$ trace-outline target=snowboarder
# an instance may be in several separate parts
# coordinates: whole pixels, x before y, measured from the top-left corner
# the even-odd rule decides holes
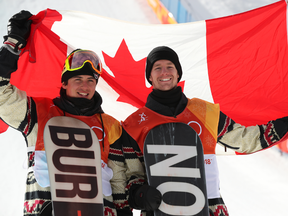
[[[235,122],[221,111],[219,105],[207,102],[197,98],[188,99],[184,94],[181,87],[177,85],[182,76],[182,68],[176,52],[170,48],[165,46],[160,46],[153,49],[149,54],[146,61],[146,79],[153,87],[153,91],[149,94],[145,106],[141,108],[132,114],[122,123],[124,136],[129,140],[123,148],[124,155],[129,162],[127,175],[128,179],[127,190],[129,197],[129,203],[132,208],[143,210],[146,215],[151,215],[154,210],[158,209],[162,199],[161,195],[157,189],[147,185],[145,166],[143,159],[143,147],[146,136],[151,129],[161,124],[172,122],[181,122],[190,125],[199,135],[203,146],[204,154],[206,178],[206,182],[210,212],[216,216],[223,215],[228,216],[228,211],[221,196],[219,188],[219,175],[215,152],[216,143],[240,153],[252,153],[270,147],[275,144],[286,135],[288,128],[288,118],[286,117],[271,121],[266,124],[254,126],[245,127]]]
[[[121,147],[121,139],[122,129],[119,122],[112,117],[104,113],[101,107],[102,99],[98,92],[94,90],[102,72],[102,67],[101,62],[97,54],[89,50],[74,50],[67,58],[62,73],[61,78],[62,86],[60,92],[60,96],[52,100],[47,98],[34,98],[27,96],[25,92],[18,89],[10,83],[10,77],[13,72],[17,70],[17,63],[21,52],[20,48],[24,48],[31,29],[31,13],[27,11],[21,11],[13,16],[9,21],[8,26],[8,33],[4,38],[4,43],[0,50],[0,116],[2,120],[12,127],[21,132],[25,138],[27,144],[29,169],[27,176],[24,210],[23,215],[36,216],[40,215],[51,216],[52,214],[51,195],[49,185],[49,178],[45,153],[41,147],[43,144],[43,132],[45,124],[49,119],[55,116],[69,116],[84,121],[92,128],[98,128],[93,130],[99,139],[101,150],[102,182],[103,190],[104,215],[132,215],[131,211],[125,202],[125,192],[126,180],[122,174],[124,167],[124,159]],[[117,194],[117,200],[113,200],[113,194]],[[112,151],[118,153],[112,155]]]

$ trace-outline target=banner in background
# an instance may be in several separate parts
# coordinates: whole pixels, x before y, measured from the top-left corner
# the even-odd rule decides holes
[[[53,98],[59,94],[60,86],[60,76],[66,55],[75,48],[90,49],[96,52],[102,58],[104,72],[96,88],[103,98],[103,110],[118,119],[123,120],[139,107],[143,106],[150,91],[151,87],[145,79],[145,66],[146,56],[154,47],[163,45],[171,47],[178,53],[183,71],[182,81],[179,83],[188,98],[196,97],[219,104],[222,111],[237,122],[246,126],[265,123],[270,120],[287,116],[288,97],[287,54],[287,27],[286,14],[287,6],[285,0],[240,14],[211,20],[181,24],[169,25],[148,25],[124,22],[81,12],[46,10],[33,17],[32,31],[27,45],[19,61],[19,70],[12,74],[11,82],[19,88],[26,91],[29,96],[43,96]]]

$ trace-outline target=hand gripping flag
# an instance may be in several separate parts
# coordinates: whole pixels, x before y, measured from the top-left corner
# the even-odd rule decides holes
[[[104,72],[96,88],[103,97],[103,107],[104,111],[122,121],[137,108],[143,106],[152,87],[145,80],[145,61],[148,54],[154,47],[163,45],[171,47],[178,53],[183,70],[183,75],[180,84],[188,98],[197,97],[212,102],[220,104],[221,111],[237,122],[246,126],[261,124],[280,117],[287,116],[288,93],[287,28],[287,22],[286,18],[287,6],[284,0],[243,13],[221,18],[181,24],[164,25],[158,24],[149,25],[125,22],[76,11],[58,11],[47,9],[32,17],[33,23],[28,43],[19,61],[19,70],[12,74],[11,83],[26,91],[29,96],[43,96],[52,98],[59,94],[61,70],[67,54],[75,48],[90,49],[96,52],[102,58]]]

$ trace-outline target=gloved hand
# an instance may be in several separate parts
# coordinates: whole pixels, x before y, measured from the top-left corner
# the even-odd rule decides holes
[[[26,41],[29,36],[31,27],[32,20],[28,19],[33,15],[28,11],[23,10],[18,13],[12,16],[9,20],[7,27],[7,33],[8,33],[4,38],[4,42],[8,40],[9,41],[15,44],[15,50],[18,50],[18,48],[22,48],[26,46]]]
[[[149,211],[153,211],[157,209],[160,205],[162,200],[162,196],[160,192],[160,191],[155,188],[148,185],[143,185],[141,186],[137,186],[137,188],[132,189],[128,200],[129,204],[132,208]]]

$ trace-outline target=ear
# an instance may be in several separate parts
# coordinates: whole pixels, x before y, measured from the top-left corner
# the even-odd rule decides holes
[[[62,87],[63,89],[67,89],[67,85],[65,85],[65,82],[62,82]]]
[[[150,74],[149,80],[152,84],[152,79]]]

